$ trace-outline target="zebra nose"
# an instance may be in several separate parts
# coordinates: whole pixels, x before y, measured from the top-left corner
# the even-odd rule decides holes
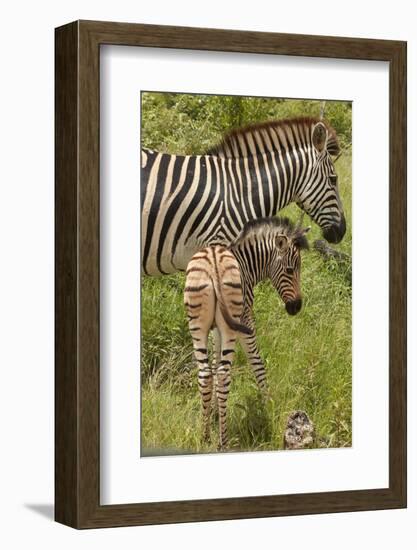
[[[345,234],[346,230],[346,221],[343,213],[341,220],[339,224],[334,224],[325,228],[323,231],[323,235],[326,240],[330,243],[335,244],[339,243],[343,238]]]
[[[297,299],[286,302],[285,307],[288,314],[293,315],[297,314],[300,310],[302,306],[302,300],[301,298],[297,298]]]

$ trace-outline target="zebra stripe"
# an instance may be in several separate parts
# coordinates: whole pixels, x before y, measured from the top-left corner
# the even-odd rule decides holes
[[[248,221],[274,215],[291,202],[295,202],[322,228],[324,237],[331,242],[339,242],[346,229],[343,210],[338,191],[337,180],[331,155],[338,151],[337,138],[333,129],[317,119],[300,118],[251,126],[231,133],[217,146],[204,155],[194,156],[173,155],[144,149],[141,156],[142,214],[142,270],[149,275],[161,275],[185,269],[190,258],[197,250],[216,243],[228,245],[234,241]]]
[[[300,277],[301,269],[300,249],[308,247],[305,234],[309,229],[294,228],[289,219],[269,218],[248,223],[238,239],[228,248],[218,245],[202,249],[193,256],[187,266],[184,301],[193,342],[194,354],[198,367],[198,385],[202,403],[203,429],[203,439],[208,440],[210,436],[210,420],[214,386],[219,415],[219,449],[227,448],[228,438],[226,418],[227,402],[231,380],[231,368],[234,357],[236,337],[240,339],[258,384],[263,393],[267,393],[266,372],[257,347],[252,311],[254,287],[261,281],[269,278],[286,306],[288,313],[295,314],[301,309]],[[209,366],[208,345],[208,335],[213,326],[215,330],[215,347],[213,363]]]

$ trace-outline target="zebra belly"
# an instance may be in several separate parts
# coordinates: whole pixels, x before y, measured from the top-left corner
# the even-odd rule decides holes
[[[239,233],[246,218],[242,216],[241,208],[232,203],[231,193],[226,193],[230,183],[225,172],[220,170],[215,160],[208,157],[182,157],[163,154],[155,154],[154,162],[148,171],[142,170],[143,193],[142,204],[142,269],[145,274],[156,276],[185,270],[190,259],[201,248],[215,244],[229,245]]]
[[[151,250],[147,258],[146,265],[142,262],[142,272],[150,276],[159,276],[167,274],[172,274],[179,271],[185,271],[189,261],[191,258],[201,247],[195,245],[194,247],[188,246],[179,246],[176,251],[174,258],[170,259],[170,255],[163,257],[160,262],[158,259],[158,253],[157,249]],[[143,254],[143,246],[142,248],[142,256]]]
[[[212,210],[209,220],[203,218],[201,223],[196,226],[191,234],[190,229],[199,212],[195,211],[186,220],[182,231],[177,234],[178,223],[176,219],[172,219],[172,223],[167,230],[166,211],[162,204],[157,213],[142,211],[142,253],[141,260],[143,273],[152,276],[158,276],[186,270],[189,260],[200,249],[215,243],[230,244],[224,238],[220,221],[222,205],[220,201]],[[183,204],[178,213],[179,219],[187,205]],[[202,231],[207,227],[208,231]]]

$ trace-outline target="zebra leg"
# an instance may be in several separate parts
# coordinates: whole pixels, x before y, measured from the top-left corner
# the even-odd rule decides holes
[[[216,326],[211,332],[213,339],[214,344],[213,347],[212,372],[213,378],[213,382],[215,386],[217,385],[216,376],[217,365],[219,364],[221,357],[221,336],[219,331]],[[213,412],[216,413],[217,407],[217,401],[216,392],[213,392],[213,397],[212,404]]]
[[[209,364],[207,345],[208,343],[208,335],[203,333],[202,331],[195,331],[193,334],[193,341],[194,353],[198,366],[198,386],[202,402],[203,424],[203,437],[204,441],[208,441],[210,437],[210,425],[211,405],[213,389],[213,379],[212,370]]]
[[[256,340],[256,334],[254,322],[252,316],[245,316],[244,323],[251,328],[252,332],[250,335],[239,333],[239,339],[254,373],[257,384],[265,398],[269,397],[266,375],[264,364],[260,356]]]
[[[227,403],[231,381],[231,366],[233,362],[235,349],[235,332],[228,327],[223,326],[221,332],[221,346],[220,359],[217,364],[216,375],[216,394],[218,407],[219,423],[219,450],[223,450],[227,447],[228,443],[227,416]]]

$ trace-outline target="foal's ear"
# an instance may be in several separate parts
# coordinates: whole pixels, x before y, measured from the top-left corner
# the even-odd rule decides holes
[[[280,252],[281,253],[285,252],[288,248],[289,244],[288,238],[285,234],[281,234],[276,236],[275,240],[275,244],[277,248]]]
[[[319,122],[313,127],[312,134],[312,142],[314,146],[318,152],[322,152],[327,145],[328,137],[328,130],[323,122]]]

